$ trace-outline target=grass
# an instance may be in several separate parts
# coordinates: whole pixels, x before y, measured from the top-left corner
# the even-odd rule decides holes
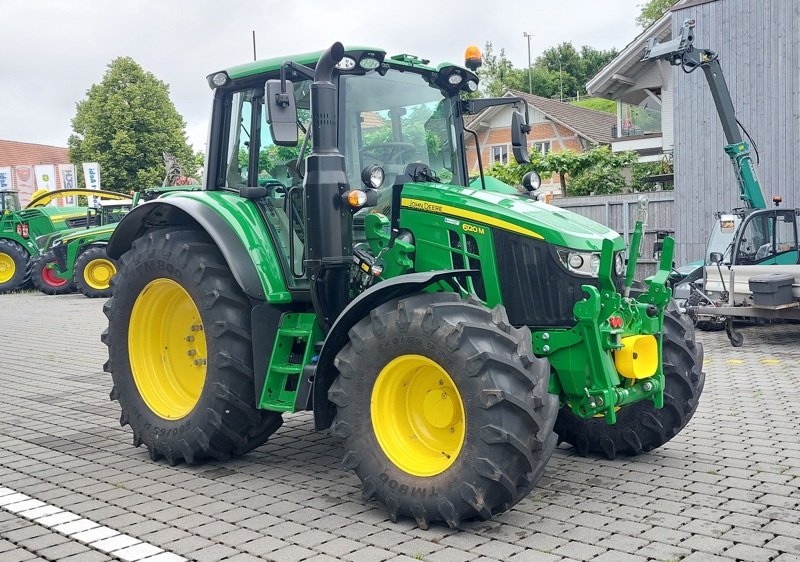
[[[570,102],[570,104],[580,107],[601,111],[609,113],[616,114],[617,110],[617,105],[615,101],[599,98],[590,98],[583,100]]]

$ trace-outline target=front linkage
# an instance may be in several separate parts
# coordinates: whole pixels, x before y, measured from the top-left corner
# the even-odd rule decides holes
[[[551,393],[558,394],[574,414],[583,419],[603,415],[609,425],[617,422],[617,409],[621,406],[650,399],[657,410],[663,407],[665,381],[662,366],[662,335],[665,309],[671,298],[671,289],[666,286],[673,258],[674,240],[668,237],[664,241],[658,272],[648,280],[649,287],[635,298],[620,294],[612,281],[613,241],[604,240],[599,271],[599,288],[583,284],[582,289],[587,297],[576,303],[573,309],[577,324],[569,330],[541,330],[532,332],[534,354],[548,358],[553,368],[550,384]],[[629,295],[639,254],[643,228],[646,222],[646,200],[640,202],[640,212],[630,246],[625,295]]]

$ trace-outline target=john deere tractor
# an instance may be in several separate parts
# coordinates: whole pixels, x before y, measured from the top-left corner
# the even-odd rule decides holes
[[[474,517],[485,519],[511,508],[535,487],[558,440],[571,444],[580,455],[633,455],[657,448],[678,434],[695,412],[704,382],[701,345],[695,343],[692,324],[675,309],[666,283],[672,259],[673,240],[665,239],[660,268],[644,287],[632,285],[643,219],[627,254],[624,239],[604,226],[526,196],[489,190],[480,182],[469,186],[463,118],[490,106],[516,104],[511,123],[515,157],[527,160],[527,109],[519,98],[461,99],[478,88],[475,55],[462,67],[366,48],[347,48],[338,43],[323,52],[250,63],[210,74],[213,99],[204,191],[171,193],[135,208],[120,222],[109,243],[108,254],[119,262],[103,340],[108,346],[113,399],[120,402],[122,425],[131,425],[134,443],[171,464],[227,459],[259,447],[281,426],[283,414],[311,410],[316,428],[344,440],[343,467],[355,471],[363,485],[363,496],[383,504],[392,519],[412,517],[422,529],[439,520],[454,528]]]
[[[33,263],[40,253],[35,239],[57,232],[73,228],[81,228],[94,225],[96,218],[86,207],[73,206],[49,207],[50,202],[70,196],[87,195],[114,199],[125,198],[123,194],[98,190],[67,189],[55,191],[39,190],[24,209],[20,209],[18,192],[0,191],[0,293],[14,290],[25,286],[31,279]]]

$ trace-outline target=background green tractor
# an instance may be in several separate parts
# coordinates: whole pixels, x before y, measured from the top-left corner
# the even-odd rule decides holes
[[[116,272],[115,264],[106,256],[105,247],[116,225],[132,208],[132,199],[99,201],[97,207],[89,210],[94,216],[90,222],[98,226],[71,229],[40,237],[36,240],[41,254],[33,263],[31,270],[31,278],[33,285],[43,293],[51,295],[67,294],[77,289],[87,297],[110,297],[110,279]]]
[[[40,253],[35,239],[52,233],[73,228],[90,226],[94,224],[95,216],[84,207],[73,206],[57,207],[47,207],[51,201],[69,196],[85,195],[89,194],[105,198],[125,198],[120,193],[74,189],[49,192],[44,191],[35,193],[33,199],[24,209],[20,209],[18,193],[7,191],[0,192],[0,293],[14,290],[27,284],[31,277],[31,265]]]
[[[106,254],[107,243],[120,220],[140,201],[148,201],[168,192],[195,189],[195,185],[163,186],[136,191],[132,200],[112,201],[100,201],[96,211],[96,222],[99,226],[88,228],[79,228],[58,232],[36,239],[41,252],[32,269],[32,281],[37,288],[46,294],[63,294],[78,290],[85,296],[91,298],[105,298],[111,295],[110,280],[116,273],[116,262]]]
[[[645,288],[631,287],[645,218],[643,209],[625,263],[623,238],[600,224],[525,196],[489,190],[480,181],[470,187],[463,133],[463,117],[494,105],[513,104],[527,112],[523,99],[461,99],[463,93],[477,91],[476,61],[435,66],[410,55],[387,56],[379,49],[343,47],[339,42],[325,52],[251,63],[209,75],[214,96],[203,191],[174,193],[138,206],[121,221],[109,242],[108,255],[119,261],[111,298],[106,305],[111,398],[120,402],[122,425],[131,425],[134,446],[146,445],[151,457],[172,463],[227,459],[258,447],[281,426],[283,413],[312,410],[316,430],[328,429],[344,443],[343,465],[361,478],[364,497],[382,503],[392,519],[412,517],[422,529],[439,520],[454,528],[472,517],[487,519],[514,506],[536,486],[559,438],[582,454],[597,453],[610,458],[652,450],[673,438],[693,416],[703,386],[702,347],[695,343],[692,324],[674,308],[666,283],[672,259],[673,239],[664,239],[661,267]],[[516,111],[511,123],[515,158],[527,161],[527,118]]]

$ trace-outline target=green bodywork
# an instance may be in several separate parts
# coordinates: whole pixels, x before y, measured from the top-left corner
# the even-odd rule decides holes
[[[37,238],[70,229],[74,226],[74,221],[81,222],[81,219],[89,220],[86,207],[36,207],[0,215],[0,238],[8,239],[15,242],[25,249],[31,258],[36,258],[39,254],[39,248],[36,242]]]
[[[615,423],[617,407],[641,400],[652,400],[657,408],[663,404],[664,378],[660,364],[653,377],[633,381],[621,378],[616,369],[612,353],[622,347],[621,339],[629,335],[652,334],[660,341],[664,308],[672,295],[666,284],[672,261],[673,239],[665,239],[660,269],[649,281],[649,290],[635,299],[623,297],[614,286],[611,273],[615,254],[626,249],[622,236],[606,227],[577,214],[524,197],[455,185],[411,182],[403,187],[399,223],[414,234],[414,244],[399,239],[389,248],[389,217],[374,212],[365,216],[363,233],[372,255],[380,255],[380,281],[415,272],[455,269],[449,233],[463,236],[468,233],[477,243],[477,252],[463,251],[464,262],[482,271],[483,300],[489,308],[503,303],[493,234],[499,229],[514,232],[579,252],[595,252],[601,254],[600,287],[582,286],[587,297],[575,304],[574,313],[577,322],[573,328],[532,329],[533,353],[548,358],[552,367],[551,390],[580,417],[604,415],[609,423]],[[188,198],[214,209],[250,254],[269,303],[285,305],[293,302],[288,276],[288,252],[276,242],[275,232],[266,231],[257,208],[258,204],[230,192],[217,191],[166,194],[162,199]],[[296,400],[303,368],[314,360],[313,343],[324,338],[312,312],[286,314],[279,328],[267,373],[257,374],[265,380],[258,407],[289,413],[303,407]],[[622,325],[614,329],[608,321],[613,315],[622,319]],[[462,291],[465,295],[476,290],[469,279]],[[428,290],[453,290],[443,285],[433,286]],[[628,264],[633,272],[635,260]]]

